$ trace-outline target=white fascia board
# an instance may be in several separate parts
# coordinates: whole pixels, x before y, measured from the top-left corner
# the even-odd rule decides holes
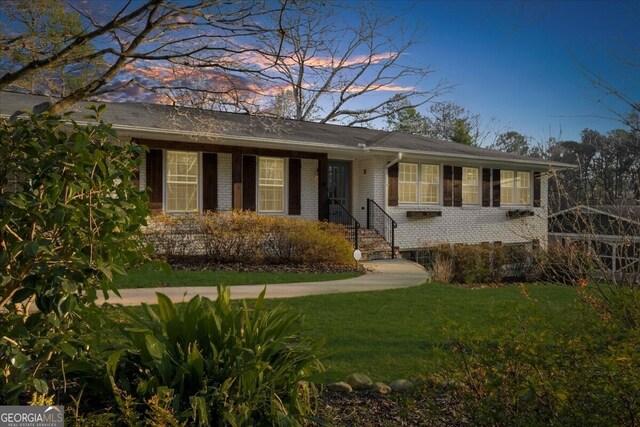
[[[489,163],[490,165],[501,166],[507,166],[517,164],[530,167],[532,169],[538,170],[543,169],[547,170],[552,169],[558,170],[575,168],[578,166],[564,163],[540,160],[508,159],[498,159],[488,156],[464,154],[448,154],[440,152],[409,150],[394,148],[382,148],[370,147],[372,153],[380,152],[389,155],[396,154],[400,151],[409,156],[423,157],[427,156],[431,158],[443,161],[453,161],[468,160],[475,163],[481,161],[485,164]]]

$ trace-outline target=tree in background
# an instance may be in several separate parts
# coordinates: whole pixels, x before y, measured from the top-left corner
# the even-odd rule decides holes
[[[528,142],[528,138],[516,131],[511,130],[500,134],[497,138],[495,143],[490,148],[509,153],[524,155],[529,155],[530,149]]]
[[[405,61],[405,53],[418,42],[414,32],[394,29],[399,19],[398,15],[388,14],[378,8],[366,8],[359,4],[351,10],[349,4],[315,3],[300,3],[284,12],[277,20],[284,31],[281,38],[277,33],[265,32],[260,38],[268,53],[264,60],[276,58],[275,65],[259,78],[267,82],[267,91],[273,87],[289,92],[295,106],[295,113],[292,118],[305,121],[336,122],[346,125],[370,125],[375,121],[403,111],[410,107],[415,108],[433,99],[450,88],[443,82],[434,82],[429,89],[420,89],[420,84],[432,75],[433,71],[430,66],[419,66]],[[372,93],[395,92],[393,96],[384,100],[371,98]],[[345,9],[349,11],[348,18]]]
[[[427,135],[429,130],[429,120],[424,116],[406,99],[396,96],[385,108],[389,111],[386,119],[387,125],[386,130],[413,134]]]
[[[28,2],[11,0],[1,4],[0,9],[11,22],[22,27],[24,33],[12,40],[6,27],[0,34],[0,40],[7,42],[0,50],[0,64],[6,73],[8,64],[12,64],[17,67],[23,67],[51,53],[63,49],[68,40],[83,32],[80,14],[69,12],[59,0],[36,0]],[[13,83],[13,87],[22,89],[31,93],[43,93],[64,97],[76,90],[96,76],[103,64],[98,58],[84,62],[71,62],[66,65],[48,67],[40,73],[34,73],[20,78]],[[86,44],[77,49],[75,55],[79,57],[89,57],[96,52],[92,45]]]
[[[405,52],[417,42],[414,34],[400,30],[392,31],[397,20],[378,8],[354,7],[350,19],[343,16],[345,6],[331,3],[194,0],[149,0],[125,3],[120,9],[102,9],[95,3],[74,4],[66,0],[9,0],[1,5],[8,24],[0,30],[0,43],[3,47],[0,59],[0,90],[21,89],[62,97],[49,108],[54,112],[64,111],[80,100],[97,97],[171,103],[178,105],[253,113],[281,113],[298,120],[341,123],[347,125],[367,125],[393,112],[388,107],[396,99],[406,100],[415,108],[449,89],[443,82],[436,82],[427,89],[420,88],[421,82],[432,75],[430,66],[419,66],[405,61]],[[391,91],[395,96],[383,101],[370,95]],[[47,37],[41,37],[37,27],[46,28]],[[50,78],[55,72],[65,77]],[[283,109],[285,101],[293,105]]]
[[[93,2],[75,5],[59,0],[40,0],[31,7],[29,0],[13,0],[0,3],[9,23],[0,32],[3,54],[0,60],[0,90],[15,88],[48,76],[57,70],[76,76],[87,72],[86,78],[70,89],[49,108],[53,112],[65,111],[76,102],[94,96],[117,93],[140,97],[149,91],[158,91],[165,99],[185,104],[192,93],[213,93],[225,99],[240,100],[245,87],[239,84],[243,76],[259,75],[275,63],[279,51],[268,52],[255,43],[257,35],[269,33],[283,34],[283,29],[262,24],[270,14],[280,15],[289,3],[269,4],[257,1],[220,2],[216,0],[146,0],[140,3],[125,2],[120,9],[96,10]],[[50,32],[51,40],[36,31],[41,26]],[[261,61],[249,60],[257,55]],[[95,63],[105,64],[96,68]]]

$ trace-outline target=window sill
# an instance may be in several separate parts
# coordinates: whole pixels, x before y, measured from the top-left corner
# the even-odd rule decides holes
[[[481,209],[480,205],[463,205],[462,204],[461,209],[466,210],[479,210]]]

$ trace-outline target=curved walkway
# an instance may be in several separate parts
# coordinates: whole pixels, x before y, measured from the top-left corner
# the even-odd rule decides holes
[[[325,294],[370,291],[401,288],[420,285],[427,280],[428,276],[423,267],[415,263],[403,259],[372,261],[362,263],[368,272],[358,277],[348,279],[319,282],[311,282],[279,284],[230,286],[231,299],[256,299],[262,290],[267,286],[266,298],[286,298]],[[165,293],[173,302],[181,302],[189,300],[192,296],[199,295],[212,299],[217,298],[217,287],[166,287],[158,288],[121,289],[122,300],[112,293],[108,302],[113,304],[132,305],[138,305],[142,303],[156,304],[156,292]],[[100,297],[98,304],[105,301]]]

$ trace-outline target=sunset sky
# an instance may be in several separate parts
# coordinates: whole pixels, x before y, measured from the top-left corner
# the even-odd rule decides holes
[[[595,89],[585,77],[582,67],[600,74],[635,102],[640,102],[640,0],[578,1],[471,0],[459,1],[392,1],[336,0],[340,11],[339,24],[347,26],[356,21],[359,9],[375,10],[382,16],[397,16],[396,28],[390,29],[402,32],[400,28],[418,28],[414,38],[419,42],[399,58],[402,63],[433,68],[434,72],[416,88],[428,90],[441,78],[453,85],[453,89],[437,100],[454,102],[481,116],[484,125],[491,130],[494,137],[483,142],[491,145],[496,134],[513,129],[531,138],[534,144],[545,141],[550,137],[567,140],[579,140],[581,129],[590,128],[605,132],[620,126],[609,109],[623,114],[631,111],[627,106]],[[71,0],[75,5],[100,21],[125,4],[123,0]],[[153,77],[168,81],[199,80],[188,73],[170,75],[167,66],[155,63],[143,70],[138,63],[124,70],[136,72],[142,78]],[[414,85],[416,81],[396,81],[365,100],[374,104]],[[131,100],[147,101],[155,98],[133,91],[109,98],[118,101]],[[214,70],[203,70],[205,85],[213,78]],[[282,89],[277,87],[262,87],[263,93],[272,94]],[[245,64],[256,63],[260,58],[240,58]],[[316,63],[331,62],[330,57],[316,57]],[[238,77],[232,84],[242,84],[242,78]],[[419,111],[426,113],[428,106],[422,106]],[[135,8],[138,1],[134,0],[130,6]],[[378,127],[384,127],[385,123],[379,120]],[[380,57],[394,53],[385,51]]]

